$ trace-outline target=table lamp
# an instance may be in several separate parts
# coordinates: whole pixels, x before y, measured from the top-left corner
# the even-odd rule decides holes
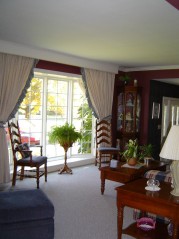
[[[173,125],[170,130],[163,146],[159,156],[166,159],[172,160],[172,163],[170,167],[172,176],[173,184],[174,189],[171,192],[171,194],[175,196],[179,196],[179,125]]]

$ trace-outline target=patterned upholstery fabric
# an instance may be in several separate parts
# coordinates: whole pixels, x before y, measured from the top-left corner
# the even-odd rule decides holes
[[[31,152],[28,152],[30,149],[28,144],[26,143],[22,143],[24,144],[20,144],[16,147],[17,149],[21,154],[23,158],[26,158],[30,156],[31,154]]]
[[[150,179],[155,179],[157,180],[171,183],[172,182],[172,178],[171,173],[170,171],[162,171],[154,170],[150,170],[145,173],[144,177]],[[167,224],[171,221],[168,218],[157,215],[147,212],[146,211],[145,216],[150,217],[156,220],[156,221],[163,222]],[[134,220],[136,220],[144,216],[141,210],[135,209],[134,208],[133,215]]]
[[[172,182],[172,178],[171,173],[170,171],[164,171],[166,172],[155,170],[149,170],[149,171],[145,173],[144,177],[150,179],[156,178],[155,179],[157,180],[166,182],[170,182],[170,183]]]

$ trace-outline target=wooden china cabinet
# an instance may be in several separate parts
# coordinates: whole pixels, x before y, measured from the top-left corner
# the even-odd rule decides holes
[[[141,88],[136,86],[130,86],[126,86],[120,87],[118,93],[118,97],[117,102],[118,100],[117,107],[117,137],[119,140],[119,144],[121,151],[123,151],[127,142],[130,140],[128,139],[133,139],[133,140],[139,137],[140,124],[141,104]]]

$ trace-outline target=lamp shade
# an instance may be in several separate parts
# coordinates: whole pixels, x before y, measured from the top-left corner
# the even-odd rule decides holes
[[[172,185],[173,189],[170,193],[174,196],[179,196],[179,126],[176,125],[172,126],[170,130],[163,146],[159,157],[171,160],[173,160],[171,166],[170,166],[172,177]]]
[[[179,125],[173,125],[170,130],[163,146],[159,156],[162,158],[168,159],[171,160],[179,160]]]

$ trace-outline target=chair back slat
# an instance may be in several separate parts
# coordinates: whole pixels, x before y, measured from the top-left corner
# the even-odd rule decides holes
[[[105,146],[111,147],[112,143],[111,125],[111,123],[107,121],[103,120],[98,122],[96,122],[96,147],[102,146],[106,147]]]
[[[13,156],[13,160],[16,162],[18,159],[16,154],[17,152],[17,147],[18,145],[22,144],[21,135],[20,136],[20,131],[18,123],[18,120],[16,124],[14,122],[10,122],[9,120],[8,125],[9,134],[11,143],[11,144]]]
[[[96,124],[96,157],[95,164],[96,166],[98,162],[99,164],[99,169],[101,166],[101,160],[103,157],[103,162],[107,162],[109,163],[113,156],[116,155],[116,156],[119,161],[119,157],[120,149],[112,147],[112,132],[111,121],[104,120],[98,121],[97,119]]]
[[[109,148],[110,144],[110,141],[104,138],[104,139],[99,140],[98,143],[98,148],[99,146],[99,145],[105,147],[106,146],[107,147],[108,146]]]

